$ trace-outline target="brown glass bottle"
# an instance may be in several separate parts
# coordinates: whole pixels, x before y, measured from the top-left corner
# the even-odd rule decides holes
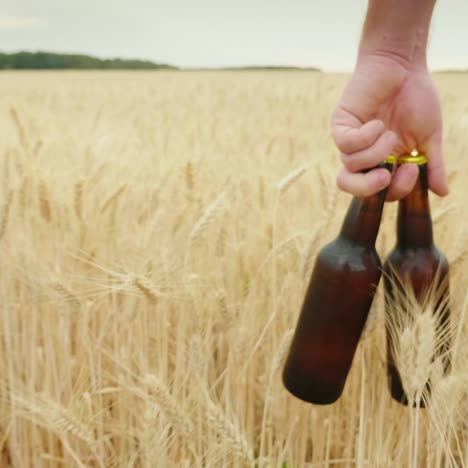
[[[298,398],[314,404],[329,404],[335,402],[341,395],[348,375],[359,339],[367,318],[375,292],[381,276],[381,262],[374,245],[379,229],[386,193],[386,189],[373,196],[362,199],[354,197],[348,210],[338,238],[323,248],[318,255],[283,371],[283,382],[288,391]],[[393,166],[387,163],[384,167],[391,171]]]
[[[397,242],[384,264],[384,290],[386,307],[387,339],[387,370],[391,395],[397,401],[405,405],[409,405],[408,398],[405,394],[396,362],[392,340],[393,333],[389,332],[395,311],[394,304],[398,297],[404,297],[409,292],[402,290],[407,287],[411,287],[418,302],[422,304],[426,299],[428,288],[437,291],[433,305],[433,312],[438,311],[438,326],[443,327],[448,331],[449,313],[448,301],[449,293],[449,266],[445,255],[434,245],[432,225],[428,193],[427,159],[423,156],[409,157],[399,159],[401,163],[408,163],[413,162],[418,164],[419,176],[412,192],[399,202],[397,225]],[[447,337],[438,352],[444,356],[444,368],[448,371],[448,344]],[[428,381],[423,392],[427,395],[431,389]],[[420,408],[426,406],[423,398],[419,402]],[[413,312],[408,310],[408,315]],[[415,407],[418,402],[414,402]]]

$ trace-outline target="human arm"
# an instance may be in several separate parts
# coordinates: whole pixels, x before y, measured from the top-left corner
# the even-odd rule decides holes
[[[388,198],[392,200],[400,199],[412,190],[417,176],[417,168],[409,164],[400,167],[392,178],[388,172],[382,169],[375,169],[363,175],[362,170],[379,164],[392,152],[399,154],[408,153],[415,148],[427,154],[429,161],[429,185],[431,190],[439,195],[446,195],[448,191],[442,154],[442,123],[439,97],[427,67],[426,52],[429,28],[435,0],[369,0],[367,14],[363,29],[355,70],[332,117],[332,128],[334,139],[342,155],[343,167],[337,178],[337,184],[343,190],[358,196],[367,196],[390,185]]]

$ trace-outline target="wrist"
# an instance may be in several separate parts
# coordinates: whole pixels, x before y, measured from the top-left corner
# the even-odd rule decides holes
[[[358,59],[367,56],[379,56],[391,59],[408,69],[421,68],[427,68],[426,53],[430,24],[435,0],[369,0],[369,5],[359,48]]]
[[[379,57],[391,60],[399,64],[404,68],[409,70],[420,69],[427,69],[427,59],[426,52],[427,40],[423,40],[424,32],[418,32],[414,31],[412,36],[404,35],[397,35],[393,32],[386,33],[382,31],[374,35],[363,36],[358,54],[358,62],[367,57]]]

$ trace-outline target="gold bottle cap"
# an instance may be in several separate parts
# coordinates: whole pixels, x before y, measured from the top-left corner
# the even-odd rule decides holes
[[[421,154],[416,150],[412,150],[410,154],[404,154],[399,156],[398,159],[398,163],[401,164],[410,163],[414,164],[419,165],[427,164],[428,160],[426,156],[427,155]]]
[[[396,164],[397,160],[397,157],[395,155],[391,154],[384,160],[384,163],[389,164]]]

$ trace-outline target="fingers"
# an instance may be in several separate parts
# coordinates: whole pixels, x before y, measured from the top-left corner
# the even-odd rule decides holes
[[[362,173],[355,173],[349,172],[346,168],[342,168],[337,177],[337,185],[340,190],[347,192],[355,196],[362,197],[368,197],[378,192],[388,186],[391,180],[391,175],[389,171],[385,169],[375,169],[364,174]]]
[[[354,127],[349,124],[335,124],[333,127],[333,137],[336,144],[340,151],[345,154],[351,154],[366,149],[375,143],[384,130],[384,123],[379,120],[372,120],[359,127]]]
[[[349,172],[357,172],[361,170],[371,168],[384,161],[389,154],[392,153],[397,141],[397,136],[392,131],[385,131],[371,146],[361,151],[350,154],[342,154],[342,161],[344,165]]]
[[[446,196],[449,192],[444,160],[443,161],[441,138],[439,135],[434,138],[434,141],[430,142],[428,146],[427,156],[428,158],[428,171],[429,187],[431,191],[440,196]]]
[[[394,201],[399,200],[403,198],[411,192],[415,184],[418,177],[419,171],[417,165],[413,164],[404,164],[398,168],[392,178],[388,191],[386,199],[389,201]]]
[[[448,195],[448,186],[444,162],[442,156],[440,141],[435,142],[430,142],[427,147],[429,186],[432,191],[438,195],[443,196]],[[399,167],[394,174],[390,183],[386,199],[389,201],[395,201],[400,200],[408,195],[413,189],[418,177],[419,171],[417,165],[407,163]]]
[[[340,189],[356,196],[369,196],[389,186],[387,197],[388,201],[400,200],[410,193],[414,186],[418,173],[417,167],[412,164],[406,164],[400,167],[391,178],[387,171],[372,170],[366,174],[359,174],[362,170],[372,168],[384,161],[387,156],[393,153],[399,140],[394,132],[385,130],[385,126],[381,120],[372,120],[360,126],[360,120],[344,111],[339,114],[335,114],[334,119],[333,135],[336,145],[342,153],[341,157],[344,167],[337,177],[337,184]],[[431,191],[440,196],[445,196],[449,193],[447,178],[442,153],[441,133],[437,133],[424,145],[428,159],[428,169],[429,187]]]

